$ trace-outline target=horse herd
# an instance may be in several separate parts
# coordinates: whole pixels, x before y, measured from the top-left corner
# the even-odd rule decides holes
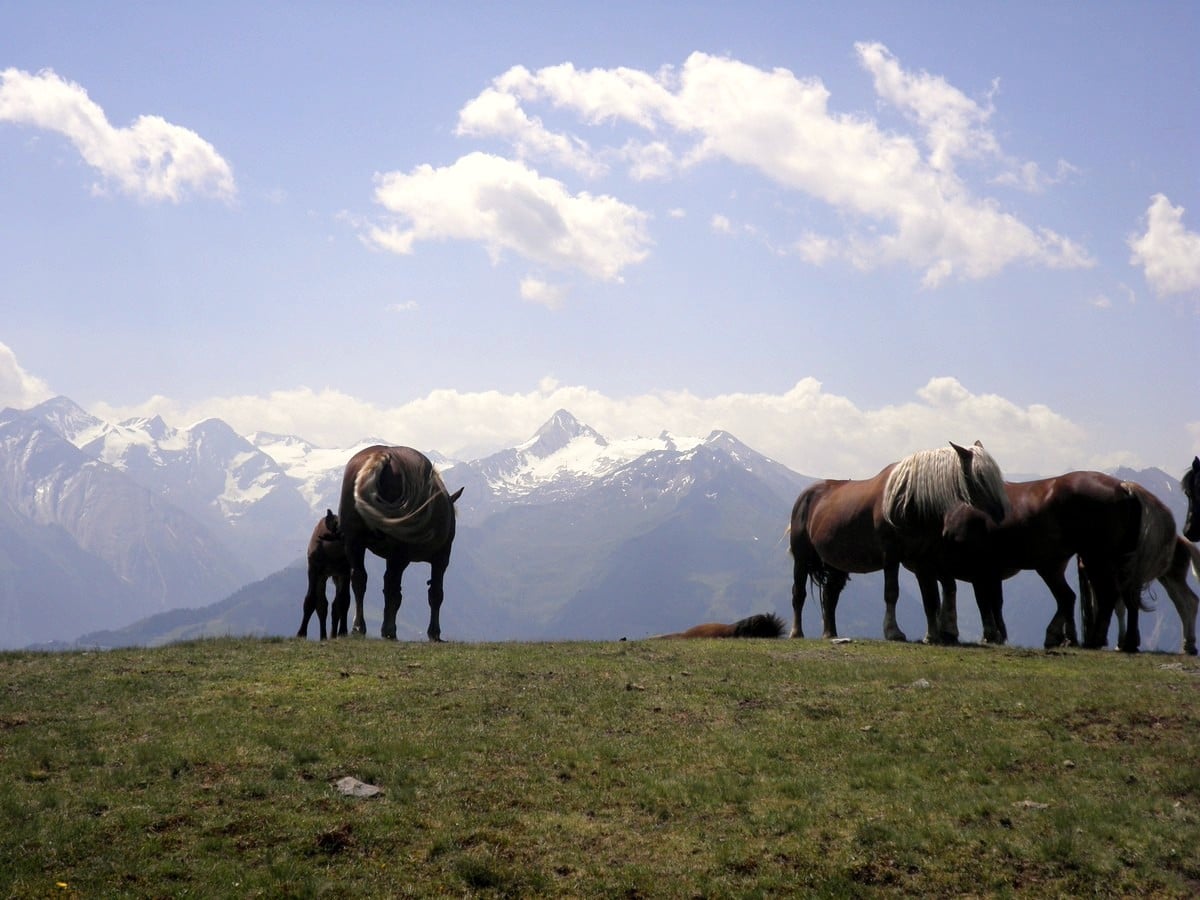
[[[1045,632],[1045,646],[1104,647],[1114,612],[1118,617],[1118,648],[1135,653],[1141,644],[1138,620],[1144,589],[1156,579],[1163,585],[1182,619],[1184,652],[1197,654],[1195,623],[1200,600],[1186,583],[1189,564],[1200,578],[1200,490],[1200,456],[1180,481],[1188,504],[1182,537],[1177,534],[1172,513],[1145,488],[1095,471],[1080,471],[1030,482],[1006,482],[993,458],[978,441],[971,447],[950,446],[915,452],[865,480],[820,480],[801,493],[793,507],[789,529],[793,573],[791,637],[803,637],[801,615],[809,587],[819,588],[824,638],[836,638],[836,603],[851,574],[884,571],[884,637],[906,640],[895,619],[901,566],[916,575],[926,616],[926,643],[952,643],[958,640],[956,581],[972,584],[986,642],[1002,644],[1008,638],[1002,612],[1002,582],[1023,569],[1037,571],[1056,601],[1056,611]],[[440,642],[440,609],[455,530],[455,504],[463,489],[450,494],[429,459],[412,448],[375,445],[356,453],[346,465],[337,515],[331,510],[316,524],[308,548],[308,585],[298,637],[306,636],[311,616],[317,615],[321,640],[347,634],[351,590],[356,604],[352,633],[364,633],[365,554],[368,549],[385,560],[382,637],[395,639],[403,572],[411,562],[430,563],[428,639]],[[778,637],[787,627],[777,616],[760,614],[730,625],[712,623],[663,637]],[[1075,595],[1064,576],[1072,556],[1077,559],[1083,641],[1075,627]],[[327,580],[336,584],[328,632]]]

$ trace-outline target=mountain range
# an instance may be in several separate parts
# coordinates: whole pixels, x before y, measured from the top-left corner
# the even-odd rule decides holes
[[[336,509],[344,462],[364,445],[404,442],[370,437],[345,448],[319,448],[297,436],[258,433],[242,436],[216,418],[179,430],[154,417],[108,424],[61,396],[26,411],[0,411],[0,648],[144,645],[217,634],[294,634],[305,590],[304,551],[313,525],[326,508]],[[792,502],[811,480],[764,456],[721,430],[702,438],[667,434],[611,441],[561,409],[524,443],[474,461],[455,460],[427,450],[451,490],[464,487],[442,621],[447,638],[463,640],[636,638],[769,610],[790,619],[791,568],[785,533]],[[1012,642],[1038,646],[1053,605],[1037,577],[1025,572],[1006,583],[1006,614]],[[879,637],[883,580],[873,575],[853,577],[838,610],[842,634]],[[426,627],[424,576],[409,575],[398,625],[401,637],[420,638]],[[1171,605],[1143,623],[1144,647],[1177,650],[1180,625]],[[1154,469],[1116,474],[1146,484],[1182,515],[1177,480]],[[915,638],[925,630],[915,584],[902,577],[901,624]],[[382,566],[372,558],[366,608],[369,634],[378,634]],[[959,599],[964,639],[979,633],[969,589]],[[811,601],[805,615],[806,634],[820,634],[818,604]]]

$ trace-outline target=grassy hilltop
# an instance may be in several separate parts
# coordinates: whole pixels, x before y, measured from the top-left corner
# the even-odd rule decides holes
[[[96,653],[0,655],[0,896],[574,896],[666,897],[870,893],[1195,896],[1200,890],[1200,662],[1177,656],[933,647],[865,642],[837,645],[812,640],[426,645],[356,639],[327,643],[240,639]],[[341,796],[332,785],[346,774],[384,789],[373,800]]]

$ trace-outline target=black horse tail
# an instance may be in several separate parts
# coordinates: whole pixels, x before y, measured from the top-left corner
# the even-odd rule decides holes
[[[772,614],[756,614],[740,620],[733,624],[733,637],[742,638],[778,638],[782,636],[786,627],[784,621],[776,615]]]
[[[1176,546],[1175,521],[1170,511],[1138,484],[1124,481],[1121,485],[1130,495],[1132,501],[1136,506],[1131,513],[1136,543],[1122,560],[1122,590],[1128,596],[1137,596],[1139,607],[1143,612],[1153,608],[1146,603],[1142,595],[1148,585],[1169,569]]]

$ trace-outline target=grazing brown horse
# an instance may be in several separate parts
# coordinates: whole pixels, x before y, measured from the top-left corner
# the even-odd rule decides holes
[[[1195,457],[1191,466],[1180,481],[1188,503],[1183,531],[1183,535],[1188,541],[1195,542],[1200,541],[1200,457]]]
[[[774,614],[756,614],[730,624],[718,623],[708,623],[695,626],[683,632],[654,636],[658,639],[723,638],[778,638],[782,636],[786,626],[783,620]]]
[[[899,595],[898,572],[901,563],[913,569],[919,581],[927,622],[926,642],[943,642],[951,626],[939,617],[938,582],[953,598],[955,583],[939,571],[944,515],[960,502],[981,508],[990,521],[1003,521],[1007,505],[1000,468],[978,441],[970,448],[954,446],[916,452],[865,480],[826,480],[812,485],[799,496],[793,508],[790,526],[790,547],[793,558],[793,637],[803,637],[801,618],[808,580],[820,586],[824,638],[836,638],[836,604],[850,574],[884,570],[884,637],[890,640],[907,640],[896,621],[895,610]],[[1002,643],[1004,636],[998,626],[985,618],[985,638]],[[981,614],[999,607],[998,602],[981,603]]]
[[[368,549],[385,560],[383,638],[396,639],[396,617],[402,601],[401,581],[404,570],[411,562],[428,562],[431,566],[428,595],[430,618],[427,634],[430,641],[440,641],[440,608],[444,597],[443,584],[456,528],[454,504],[463,490],[450,494],[429,459],[412,448],[375,445],[358,452],[348,462],[344,473],[339,512],[339,518],[356,606],[353,632],[364,634],[363,600],[367,581],[365,554]]]
[[[1084,603],[1083,646],[1092,648],[1104,646],[1113,610],[1123,603],[1130,622],[1118,646],[1133,653],[1139,646],[1138,612],[1144,608],[1140,597],[1147,583],[1159,578],[1181,614],[1186,652],[1196,653],[1195,622],[1198,599],[1185,582],[1189,551],[1177,540],[1172,514],[1155,496],[1139,485],[1098,472],[1079,471],[1048,479],[1005,484],[1012,513],[1001,523],[991,522],[975,508],[959,507],[945,516],[944,532],[949,550],[943,565],[959,578],[1007,578],[1021,570],[1036,570],[1056,600],[1057,610],[1045,633],[1045,647],[1077,643],[1074,619],[1075,596],[1064,576],[1071,557],[1077,555],[1086,576],[1080,580]]]
[[[345,634],[345,623],[349,602],[350,567],[345,553],[337,516],[330,509],[315,526],[307,550],[307,564],[308,586],[303,605],[303,617],[297,636],[306,638],[310,618],[316,613],[319,625],[319,634],[321,641],[327,638],[326,619],[328,608],[326,593],[328,579],[332,578],[335,586],[332,629],[336,636],[340,615],[341,633]]]

